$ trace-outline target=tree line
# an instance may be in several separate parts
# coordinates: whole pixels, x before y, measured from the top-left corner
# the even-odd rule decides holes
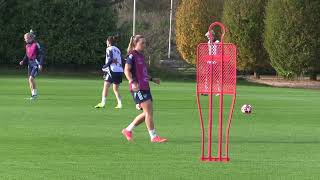
[[[117,15],[109,4],[115,3],[110,0],[84,0],[30,0],[26,1],[22,0],[11,0],[9,1],[1,1],[0,8],[0,61],[1,64],[16,64],[23,57],[25,52],[24,47],[23,35],[31,29],[35,31],[37,36],[37,40],[42,44],[45,49],[46,55],[46,64],[76,64],[78,65],[99,64],[104,57],[105,51],[104,43],[108,35],[114,35],[117,29],[116,23],[117,19]]]
[[[110,35],[116,35],[118,38],[117,46],[122,50],[124,58],[129,40],[132,35],[132,26],[133,0],[31,0],[27,1],[19,0],[9,0],[11,1],[0,0],[0,39],[2,43],[0,45],[0,65],[16,64],[23,56],[25,51],[24,47],[23,34],[32,29],[36,32],[37,40],[42,44],[46,52],[46,65],[51,66],[60,66],[70,65],[83,66],[92,65],[98,68],[104,62],[105,50],[105,39]],[[158,64],[159,60],[166,57],[168,45],[169,17],[170,1],[142,0],[137,0],[137,9],[136,34],[143,34],[147,39],[148,47],[145,52],[146,59],[152,64]],[[175,35],[173,32],[172,51],[172,57],[176,59],[181,58],[175,48]],[[174,7],[176,7],[180,0],[174,0]]]
[[[293,1],[281,0],[175,0],[174,29],[172,44],[173,58],[181,58],[191,64],[195,64],[196,47],[198,43],[207,41],[205,34],[210,23],[217,20],[225,23],[228,30],[226,40],[235,43],[239,49],[238,60],[238,71],[255,72],[256,77],[267,70],[276,71],[278,75],[288,78],[292,78],[303,75],[309,75],[313,80],[320,71],[320,0],[297,0]],[[105,40],[108,35],[119,35],[119,46],[124,53],[132,32],[132,0],[32,0],[26,1],[20,0],[0,1],[0,64],[16,64],[24,55],[24,49],[23,34],[31,29],[36,31],[37,39],[44,45],[46,53],[46,64],[51,65],[97,65],[102,63],[105,55]],[[148,46],[145,55],[149,62],[156,63],[166,56],[168,43],[167,39],[169,23],[169,11],[170,5],[169,1],[139,0],[137,4],[137,33],[147,36]]]
[[[177,12],[177,24],[176,28],[178,49],[183,58],[190,63],[195,63],[195,50],[198,43],[206,41],[205,35],[208,25],[213,21],[207,18],[211,15],[218,14],[220,18],[216,19],[222,21],[228,29],[226,40],[235,43],[238,48],[238,70],[245,71],[255,72],[256,77],[259,77],[259,73],[263,72],[271,67],[282,77],[290,79],[304,75],[309,75],[311,79],[315,80],[317,74],[320,70],[320,1],[316,0],[297,0],[293,1],[283,0],[224,0],[222,12],[216,11],[210,7],[210,3],[221,4],[221,0],[204,0],[200,1],[194,0],[185,0],[180,3]]]

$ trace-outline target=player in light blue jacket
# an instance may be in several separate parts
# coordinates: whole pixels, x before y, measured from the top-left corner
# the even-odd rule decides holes
[[[104,75],[104,83],[101,102],[94,107],[97,108],[104,108],[105,106],[109,88],[113,83],[113,90],[115,95],[117,99],[117,105],[115,108],[119,109],[123,107],[122,106],[121,96],[119,92],[119,87],[122,82],[123,70],[122,64],[121,51],[114,45],[116,41],[115,37],[114,36],[110,36],[107,38],[106,45],[107,43],[106,56],[105,64],[102,68],[102,70],[105,74]]]

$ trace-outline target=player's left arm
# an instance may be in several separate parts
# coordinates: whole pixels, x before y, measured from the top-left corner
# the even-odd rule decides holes
[[[158,85],[160,85],[161,82],[160,78],[158,78],[152,77],[152,76],[148,74],[148,79],[149,81],[154,83]]]
[[[149,74],[149,81],[150,81],[158,85],[160,85],[161,82],[160,78],[151,77]]]
[[[38,42],[37,45],[38,51],[37,58],[39,61],[39,67],[40,71],[42,71],[45,59],[45,54],[44,49]]]
[[[102,68],[103,71],[106,72],[107,72],[109,67],[113,62],[113,54],[111,50],[107,50],[106,53],[106,62],[104,66]]]

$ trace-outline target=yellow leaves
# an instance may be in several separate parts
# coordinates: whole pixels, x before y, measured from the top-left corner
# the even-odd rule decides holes
[[[209,5],[207,0],[183,0],[178,8],[176,15],[176,41],[179,53],[180,53],[183,59],[189,63],[194,64],[195,62],[196,48],[199,43],[206,41],[205,34],[209,25],[211,22],[209,11]]]

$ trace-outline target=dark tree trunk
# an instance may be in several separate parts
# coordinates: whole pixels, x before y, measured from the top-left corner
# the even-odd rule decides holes
[[[317,73],[313,72],[310,74],[310,80],[312,80],[316,81],[317,79]]]
[[[256,71],[254,71],[254,78],[256,79],[260,79],[260,74]]]

